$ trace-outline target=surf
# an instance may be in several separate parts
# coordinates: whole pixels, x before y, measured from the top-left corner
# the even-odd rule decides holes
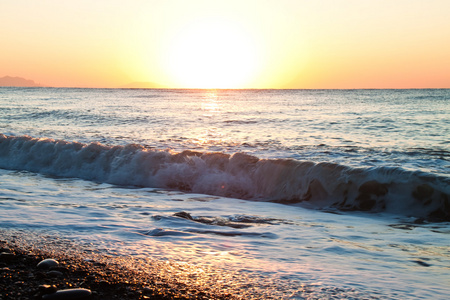
[[[86,144],[46,138],[35,138],[28,136],[8,136],[1,134],[0,139],[0,167],[4,169],[28,171],[52,176],[81,179],[124,186],[161,188],[248,200],[274,202],[292,205],[306,203],[317,208],[329,208],[342,211],[386,212],[415,218],[417,222],[424,221],[450,221],[450,180],[446,177],[424,172],[406,170],[396,167],[357,168],[333,163],[306,161],[291,159],[261,159],[255,156],[239,152],[232,154],[217,152],[201,152],[189,150],[177,152],[156,149],[137,144],[130,144],[123,146],[114,146],[104,145],[97,142]]]

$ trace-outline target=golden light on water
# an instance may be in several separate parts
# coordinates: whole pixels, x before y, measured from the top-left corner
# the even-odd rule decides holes
[[[201,112],[201,116],[205,118],[213,118],[217,116],[221,113],[220,99],[218,94],[216,90],[205,91],[205,92],[200,105]],[[219,131],[217,127],[207,127],[201,130],[203,131],[192,141],[196,144],[201,147],[209,146],[217,144],[222,144],[224,141],[224,137],[223,133]]]
[[[201,105],[201,107],[204,116],[212,116],[220,112],[220,107],[219,102],[218,95],[216,91],[208,91],[203,98]]]

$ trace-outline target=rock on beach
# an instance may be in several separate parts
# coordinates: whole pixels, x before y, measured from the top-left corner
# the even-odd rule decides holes
[[[51,267],[55,267],[59,265],[59,262],[54,259],[49,258],[41,261],[37,264],[37,268],[40,269],[50,269]]]
[[[73,289],[68,289],[56,291],[55,293],[43,295],[41,299],[50,300],[67,300],[74,299],[72,300],[81,299],[85,299],[91,295],[92,294],[90,290],[88,289],[79,288],[75,288]]]

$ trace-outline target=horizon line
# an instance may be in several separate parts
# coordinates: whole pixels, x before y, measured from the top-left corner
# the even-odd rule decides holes
[[[72,86],[50,86],[40,85],[38,86],[0,86],[0,88],[44,88],[67,89],[111,89],[134,90],[408,90],[441,89],[450,89],[450,87],[406,87],[408,88],[401,87],[397,88],[393,87],[387,88],[362,88],[358,87],[352,88],[198,88],[176,87],[94,87]]]

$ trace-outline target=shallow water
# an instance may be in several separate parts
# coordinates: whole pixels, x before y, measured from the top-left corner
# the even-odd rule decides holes
[[[55,179],[27,172],[1,171],[1,227],[9,229],[26,229],[61,236],[89,246],[107,254],[172,261],[215,270],[210,276],[221,277],[220,273],[235,272],[251,277],[263,277],[265,283],[260,288],[265,289],[267,284],[278,285],[279,289],[271,292],[285,298],[302,289],[302,285],[316,287],[315,294],[324,288],[322,296],[328,295],[329,290],[340,288],[349,293],[353,289],[366,296],[399,299],[444,299],[450,290],[448,283],[448,273],[450,265],[449,232],[448,224],[435,224],[415,225],[391,215],[353,213],[337,214],[300,207],[273,203],[262,203],[149,188],[126,188],[76,179]],[[181,212],[188,212],[193,219],[176,216]]]
[[[68,239],[105,254],[132,257],[143,267],[147,258],[178,265],[177,277],[183,274],[182,265],[204,271],[205,281],[245,297],[302,299],[341,298],[444,299],[450,293],[450,227],[448,222],[438,222],[448,217],[449,175],[449,90],[323,91],[238,91],[39,89],[0,88],[0,228]]]

